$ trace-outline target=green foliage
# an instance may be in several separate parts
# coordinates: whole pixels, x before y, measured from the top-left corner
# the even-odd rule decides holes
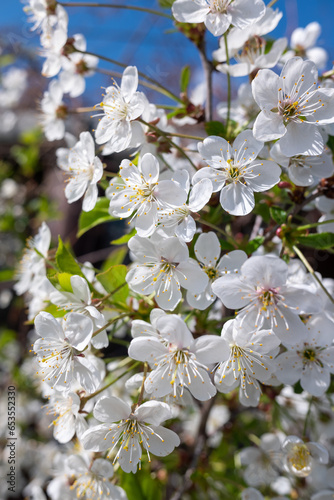
[[[58,281],[62,289],[65,291],[73,293],[73,291],[70,280],[72,275],[66,272],[62,272],[64,273],[60,273],[57,275]]]
[[[258,236],[256,237],[247,243],[245,250],[245,252],[248,254],[246,255],[250,255],[254,252],[262,245],[264,241],[264,237],[262,236]]]
[[[127,254],[128,250],[126,246],[121,246],[121,247],[114,249],[110,254],[107,259],[103,264],[102,267],[102,271],[106,271],[107,270],[112,266],[122,264]]]
[[[4,270],[0,270],[0,282],[10,281],[10,280],[14,279],[15,275],[15,270],[13,269],[2,269]]]
[[[121,479],[120,485],[126,492],[129,500],[162,500],[162,489],[159,485],[158,481],[154,478],[152,478],[148,470],[145,470],[136,474],[128,473],[128,474],[121,471],[120,475]]]
[[[36,172],[39,168],[40,145],[42,140],[41,133],[39,129],[35,129],[24,133],[21,137],[21,144],[14,145],[11,149],[11,153],[13,157],[19,165],[21,169],[22,174],[27,177],[32,177]]]
[[[126,283],[125,279],[127,272],[127,267],[124,265],[115,265],[110,267],[107,271],[97,274],[96,277],[108,293],[112,294],[112,300],[116,302],[125,303],[128,296],[129,290],[128,286]]]
[[[188,87],[190,79],[191,73],[190,67],[191,66],[187,65],[182,69],[180,77],[180,88],[183,93],[187,92]]]
[[[77,275],[84,276],[79,265],[73,256],[66,247],[61,239],[59,235],[59,239],[58,248],[56,254],[56,262],[59,269],[62,273],[67,273],[71,275]]]
[[[96,205],[92,211],[86,212],[82,211],[79,218],[78,229],[77,237],[80,237],[92,228],[97,226],[103,223],[114,220],[116,219],[109,214],[109,200],[105,197],[98,199]]]
[[[158,2],[160,6],[160,7],[165,8],[171,8],[175,0],[158,0]]]
[[[283,209],[277,206],[271,206],[269,209],[271,218],[278,224],[280,225],[284,223],[286,221],[287,217],[287,212]]]
[[[205,129],[206,133],[210,136],[216,136],[225,137],[226,133],[226,128],[224,124],[222,122],[218,121],[211,121],[205,123]]]
[[[134,227],[130,232],[119,238],[115,240],[111,241],[111,244],[116,245],[122,245],[128,243],[128,241],[136,234],[136,230]]]
[[[310,247],[317,249],[324,250],[334,247],[334,233],[325,232],[323,233],[314,233],[306,235],[297,236],[297,240],[298,244],[305,246]]]

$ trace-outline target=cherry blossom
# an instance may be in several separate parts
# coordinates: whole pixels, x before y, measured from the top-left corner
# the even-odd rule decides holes
[[[139,236],[143,237],[151,235],[154,231],[156,227],[159,213],[167,208],[173,210],[172,207],[176,207],[185,203],[187,196],[186,192],[178,184],[171,180],[159,180],[159,164],[157,158],[150,153],[146,153],[141,159],[138,168],[130,160],[123,160],[120,167],[120,174],[121,180],[112,180],[109,187],[106,191],[106,195],[110,200],[110,213],[114,216],[123,217],[132,217],[135,221],[135,226]]]
[[[142,142],[144,133],[141,124],[135,120],[144,112],[147,100],[143,93],[137,92],[138,82],[138,73],[137,68],[133,66],[129,66],[124,70],[120,88],[115,81],[114,85],[106,88],[105,94],[103,100],[99,105],[103,111],[102,118],[99,122],[95,134],[97,144],[107,144],[109,154],[113,152],[120,152],[130,147],[133,147]]]
[[[26,249],[24,251],[16,276],[17,282],[14,286],[15,292],[19,295],[21,295],[29,290],[39,284],[41,280],[46,274],[45,262],[45,258],[47,258],[51,240],[51,233],[49,228],[44,221],[37,234],[34,238],[28,240]]]
[[[182,297],[181,286],[187,290],[193,291],[194,293],[201,292],[205,289],[208,283],[208,277],[201,269],[197,262],[189,257],[189,252],[185,243],[176,237],[164,238],[154,235],[149,239],[142,238],[138,236],[134,236],[129,242],[129,248],[136,262],[132,267],[126,276],[126,280],[133,291],[145,295],[149,295],[156,291],[155,299],[160,308],[169,310],[173,310],[180,301]]]
[[[203,270],[208,276],[209,282],[205,290],[201,293],[195,295],[189,291],[187,293],[187,301],[191,306],[201,310],[206,309],[215,300],[216,296],[212,289],[212,283],[222,275],[232,272],[238,272],[241,266],[247,259],[246,253],[240,250],[232,251],[225,255],[219,260],[221,249],[218,237],[214,232],[210,232],[201,234],[195,244],[194,248],[196,257],[199,260]]]
[[[208,179],[203,179],[190,189],[189,173],[184,170],[177,170],[173,175],[172,179],[179,183],[184,190],[189,196],[188,202],[172,209],[164,209],[159,211],[158,218],[159,227],[163,229],[165,233],[171,236],[174,235],[186,242],[190,242],[193,238],[196,231],[196,223],[192,215],[200,211],[210,200],[212,193],[212,182]]]
[[[68,182],[65,191],[65,195],[69,203],[73,203],[83,196],[83,211],[89,211],[94,208],[97,200],[98,194],[97,182],[102,178],[103,172],[103,166],[101,161],[95,154],[95,144],[90,132],[81,132],[80,139],[69,151],[67,161],[62,155],[62,161],[58,161],[58,166],[70,176],[67,180]]]
[[[260,70],[252,83],[253,96],[261,111],[254,124],[253,132],[255,138],[261,141],[269,141],[279,139],[280,151],[287,156],[292,156],[300,154],[314,155],[323,153],[324,143],[318,126],[334,122],[334,89],[322,88],[317,87],[318,74],[315,64],[311,61],[304,61],[299,57],[294,57],[285,64],[280,76],[267,69]]]
[[[286,384],[294,384],[299,380],[303,389],[316,397],[322,396],[328,388],[330,383],[330,374],[334,372],[333,322],[318,315],[308,320],[306,324],[303,338],[297,343],[287,346],[287,351],[281,354],[276,358],[277,368],[277,376],[280,381]]]
[[[172,12],[177,21],[187,23],[199,23],[204,22],[208,30],[215,36],[219,36],[225,33],[231,24],[242,29],[253,23],[262,17],[265,13],[265,6],[262,0],[254,0],[251,2],[248,0],[190,0],[177,0],[173,3]]]
[[[304,325],[298,315],[303,314],[309,314],[319,312],[321,308],[321,299],[315,292],[313,286],[306,283],[300,285],[293,283],[287,283],[289,269],[287,264],[279,258],[274,256],[253,256],[242,265],[240,271],[237,275],[232,273],[221,277],[212,285],[213,290],[222,301],[226,307],[233,309],[241,309],[237,315],[253,329],[260,328],[270,328],[284,343],[291,344],[302,339],[304,334]]]
[[[283,443],[284,463],[285,469],[290,473],[298,477],[307,477],[311,472],[314,461],[323,464],[327,464],[329,459],[328,450],[322,445],[315,442],[310,442],[304,443],[303,440],[296,436],[288,436]]]
[[[64,121],[66,118],[68,113],[67,108],[63,101],[63,93],[58,81],[54,80],[50,82],[50,84],[41,101],[41,108],[42,114],[41,119],[42,125],[46,138],[50,141],[59,140],[63,138],[65,134],[65,126]]]
[[[101,370],[101,366],[95,361],[100,361],[93,356],[87,356],[82,352],[87,346],[91,338],[93,331],[93,323],[90,318],[78,313],[71,313],[64,318],[61,325],[49,312],[41,311],[35,319],[35,326],[36,332],[40,338],[34,343],[34,351],[37,356],[40,367],[40,371],[43,376],[43,380],[53,388],[62,391],[70,391],[73,382],[78,381],[83,388],[89,393],[94,392],[100,384],[103,378],[104,374]]]
[[[83,414],[79,414],[80,406],[80,397],[74,392],[65,393],[54,391],[50,398],[49,403],[44,407],[48,410],[46,415],[52,415],[53,419],[52,423],[53,427],[53,434],[55,439],[60,443],[66,443],[70,441],[76,433],[79,438],[88,427]]]
[[[82,443],[86,449],[99,452],[109,450],[108,457],[112,456],[114,450],[118,450],[114,459],[114,464],[117,460],[121,468],[126,472],[137,473],[137,465],[141,468],[142,447],[146,450],[149,462],[151,461],[151,454],[159,456],[165,456],[171,453],[175,447],[181,443],[176,433],[159,425],[171,417],[170,407],[165,403],[153,401],[145,402],[134,410],[126,403],[117,397],[101,397],[94,409],[94,417],[102,423],[87,430],[82,437]]]
[[[226,355],[227,350],[225,344],[219,337],[212,335],[205,335],[195,340],[183,320],[175,315],[164,315],[157,318],[155,324],[157,333],[147,335],[143,334],[134,338],[129,346],[129,356],[134,359],[149,362],[152,369],[145,381],[145,390],[155,398],[159,398],[171,393],[176,397],[176,388],[181,385],[181,397],[183,394],[183,387],[187,388],[195,398],[203,401],[209,399],[216,394],[216,390],[210,379],[208,371],[208,364],[212,365]]]
[[[236,138],[232,146],[224,138],[213,136],[206,138],[203,142],[198,144],[198,150],[209,166],[201,169],[193,176],[193,183],[195,184],[204,178],[209,178],[212,182],[214,192],[220,191],[220,202],[223,208],[232,215],[245,215],[251,212],[255,206],[254,192],[266,191],[279,182],[281,170],[276,163],[266,160],[255,160],[263,147],[263,143],[255,139],[251,131],[246,130]]]
[[[266,383],[276,368],[272,360],[276,354],[280,341],[270,330],[255,329],[250,332],[248,327],[240,326],[237,320],[230,320],[225,323],[222,332],[222,338],[229,347],[228,358],[221,361],[215,373],[215,383],[219,391],[224,393],[229,392],[235,388],[240,386],[239,394],[240,402],[246,406],[257,406],[261,393],[260,386],[258,381]]]
[[[321,33],[321,27],[319,23],[314,21],[310,23],[304,28],[299,27],[294,30],[291,35],[291,40],[290,42],[291,50],[289,50],[282,56],[281,61],[285,63],[289,59],[294,56],[299,56],[314,62],[319,69],[323,69],[326,65],[328,58],[328,54],[325,49],[315,46],[318,39]]]
[[[314,155],[310,156],[306,155],[299,155],[288,157],[282,154],[279,143],[275,143],[270,152],[271,156],[278,164],[287,169],[288,174],[292,182],[298,186],[309,186],[321,180],[319,179],[330,177],[334,172],[334,166],[331,153],[327,147],[321,155]]]
[[[80,276],[76,275],[70,276],[70,284],[73,292],[56,289],[45,277],[44,285],[47,291],[50,302],[62,309],[83,314],[91,319],[95,330],[99,329],[105,325],[106,321],[103,314],[92,305],[92,300],[89,286],[86,280]],[[108,345],[108,339],[105,329],[91,338],[91,343],[95,348],[100,349]]]

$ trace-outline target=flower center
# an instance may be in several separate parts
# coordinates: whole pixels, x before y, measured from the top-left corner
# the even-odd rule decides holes
[[[311,458],[310,453],[308,449],[305,444],[296,444],[291,450],[288,454],[287,459],[289,468],[297,475],[302,477],[306,477],[310,473],[311,469]]]
[[[303,356],[306,360],[311,361],[315,361],[316,359],[316,352],[312,349],[307,349],[303,352]]]
[[[55,114],[57,119],[61,119],[62,120],[66,118],[68,113],[67,112],[67,106],[63,105],[60,105],[56,110]]]
[[[204,266],[203,268],[204,272],[208,275],[209,279],[213,281],[214,280],[219,276],[219,271],[214,267]]]
[[[226,12],[228,6],[231,2],[231,0],[211,0],[209,1],[210,9],[211,13],[221,14]]]
[[[241,59],[246,59],[250,61],[250,63],[254,63],[257,58],[264,53],[265,46],[266,44],[264,39],[260,37],[255,35],[255,36],[246,41],[244,45],[241,53],[240,56]]]

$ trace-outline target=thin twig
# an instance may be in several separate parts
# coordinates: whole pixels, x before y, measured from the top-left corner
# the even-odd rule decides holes
[[[334,298],[329,292],[315,272],[311,265],[309,263],[303,254],[298,248],[297,246],[293,245],[292,248],[293,250],[303,263],[307,269],[320,286],[332,303],[334,304]]]
[[[228,70],[227,75],[227,111],[226,124],[227,136],[229,133],[230,112],[231,110],[231,77]],[[229,67],[230,61],[228,50],[228,46],[227,35],[225,32],[224,37],[225,46],[226,58],[226,62]]]
[[[64,7],[94,7],[111,8],[118,9],[133,10],[137,11],[144,12],[160,16],[173,20],[173,17],[163,12],[148,8],[136,6],[117,4],[106,4],[91,2],[74,2],[76,3],[68,2],[57,2]]]
[[[156,80],[151,78],[140,71],[138,71],[138,74],[146,80],[156,85],[161,89],[165,91],[165,95],[169,97],[174,100],[183,104],[183,101]],[[128,65],[107,57],[92,52],[86,51],[82,51],[76,48],[76,52],[80,53],[94,56],[99,58],[100,59],[110,63],[121,67],[126,68]]]

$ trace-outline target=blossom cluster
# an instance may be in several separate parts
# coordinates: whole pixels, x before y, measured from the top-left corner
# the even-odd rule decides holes
[[[123,220],[130,226],[119,242],[127,247],[131,265],[114,264],[98,273],[90,263],[78,263],[60,239],[56,253],[50,251],[51,231],[44,222],[35,237],[29,241],[17,273],[16,294],[26,294],[29,320],[34,320],[35,336],[32,349],[39,389],[48,400],[47,413],[53,416],[53,439],[69,447],[57,457],[63,465],[46,487],[51,500],[76,497],[125,499],[128,492],[117,476],[119,469],[132,474],[145,467],[143,457],[153,462],[173,453],[184,442],[186,416],[194,412],[204,415],[209,401],[218,420],[210,437],[210,409],[198,432],[212,439],[212,449],[225,439],[223,427],[240,413],[274,404],[289,413],[298,394],[309,407],[305,415],[296,404],[290,420],[305,420],[304,433],[290,421],[252,438],[254,445],[238,451],[242,500],[261,499],[270,485],[275,498],[296,498],[295,492],[304,487],[297,478],[306,478],[320,467],[324,475],[334,457],[322,432],[307,429],[311,413],[325,404],[334,371],[334,280],[316,274],[298,247],[316,239],[318,248],[332,248],[333,240],[321,247],[319,242],[331,238],[333,227],[333,154],[328,145],[334,129],[334,90],[332,72],[317,74],[326,63],[325,50],[313,46],[320,32],[317,22],[294,32],[290,43],[284,37],[270,44],[263,37],[275,29],[283,14],[258,0],[175,0],[170,12],[186,34],[188,24],[202,24],[220,43],[212,55],[216,70],[229,78],[249,75],[250,82],[239,86],[237,100],[216,105],[222,127],[212,136],[199,127],[204,116],[213,130],[209,95],[199,105],[203,118],[182,118],[186,106],[179,98],[170,117],[162,106],[151,103],[140,89],[137,66],[126,66],[120,80],[106,88],[101,102],[94,107],[99,118],[93,135],[85,129],[78,138],[69,135],[69,108],[62,96],[77,97],[85,91],[85,78],[94,74],[99,59],[87,51],[84,35],[68,35],[68,17],[65,8],[54,0],[30,0],[25,8],[34,28],[40,31],[44,61],[42,73],[52,80],[41,101],[42,125],[47,141],[66,139],[65,147],[57,148],[57,165],[68,176],[64,194],[69,204],[83,198],[82,210],[94,216],[102,201],[111,220]],[[313,199],[318,209],[318,223],[297,227],[294,217],[304,210],[314,210]],[[231,228],[243,220],[252,221],[256,214],[252,237],[242,241]],[[118,341],[126,348],[126,356],[108,364],[103,353]],[[102,160],[115,153],[124,155],[117,172],[109,172]],[[310,489],[313,500],[330,498],[334,485],[325,482],[317,493]],[[269,222],[258,209],[268,207]]]

